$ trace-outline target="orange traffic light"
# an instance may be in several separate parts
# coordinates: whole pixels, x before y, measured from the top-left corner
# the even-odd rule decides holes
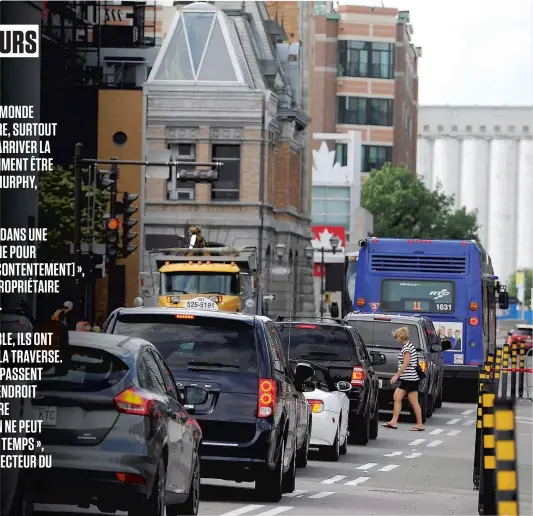
[[[109,218],[107,222],[107,229],[110,231],[116,231],[119,229],[120,223],[118,218]]]

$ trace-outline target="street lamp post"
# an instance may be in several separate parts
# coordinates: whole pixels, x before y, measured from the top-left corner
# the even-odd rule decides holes
[[[320,308],[320,316],[323,320],[324,312],[324,304],[325,284],[325,280],[326,276],[325,271],[325,252],[326,250],[323,246],[321,249],[321,285]],[[327,250],[333,254],[337,252],[340,243],[340,239],[334,235],[330,238],[330,243],[331,249]]]

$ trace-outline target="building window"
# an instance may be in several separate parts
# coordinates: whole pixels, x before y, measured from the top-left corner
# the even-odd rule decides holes
[[[444,130],[444,126],[442,125],[438,125],[438,132],[443,132]]]
[[[486,127],[485,125],[481,125],[480,128],[480,132],[484,132],[486,131]]]
[[[452,128],[452,132],[456,132],[458,131],[458,127],[457,125],[453,125]]]
[[[342,40],[338,42],[338,76],[351,77],[363,77],[389,79],[394,79],[394,43],[367,42],[348,40]]]
[[[183,182],[178,182],[176,176],[176,171],[174,167],[171,171],[172,175],[167,181],[167,189],[166,187],[167,200],[171,201],[188,200],[195,200],[195,183],[191,181]],[[195,144],[171,144],[166,147],[170,150],[170,157],[171,161],[189,161],[194,162],[196,158],[196,148]]]
[[[120,88],[133,88],[137,87],[137,71],[140,63],[114,62],[108,63],[111,73],[105,77],[105,82],[108,86],[112,86]],[[140,64],[144,66],[144,62]]]
[[[510,125],[508,129],[510,133],[511,132],[515,132],[515,127],[514,125]]]
[[[500,127],[501,126],[497,125],[495,126],[494,127],[494,131],[498,133],[500,132]]]
[[[392,126],[393,108],[393,99],[368,98],[364,97],[337,96],[337,124]]]
[[[422,130],[427,131],[431,130],[430,129],[430,126],[428,125],[424,125],[424,129]]]
[[[325,187],[313,186],[312,191],[312,220],[314,225],[349,226],[350,210],[350,187]]]
[[[213,184],[211,196],[212,200],[238,201],[240,196],[240,171],[241,149],[240,145],[213,145],[212,150],[212,161],[222,162],[223,164],[219,172],[219,180]]]
[[[361,168],[362,172],[369,172],[374,169],[379,170],[387,163],[392,161],[392,146],[385,146],[363,145],[362,148],[362,163]]]
[[[522,130],[523,130],[524,133],[529,133],[529,126],[523,126]]]
[[[347,166],[347,144],[345,143],[337,143],[336,146],[335,163],[339,163],[339,165],[344,166],[342,167]]]
[[[466,132],[470,132],[472,131],[472,127],[471,125],[467,125],[466,128]]]

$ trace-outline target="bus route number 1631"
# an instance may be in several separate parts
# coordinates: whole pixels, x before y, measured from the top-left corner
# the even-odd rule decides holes
[[[452,310],[452,304],[450,303],[436,303],[436,307],[437,311],[442,312],[451,312]]]

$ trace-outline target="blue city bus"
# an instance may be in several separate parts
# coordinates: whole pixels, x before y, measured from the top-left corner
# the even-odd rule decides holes
[[[474,241],[395,239],[383,239],[373,237],[359,241],[360,248],[357,265],[353,311],[374,313],[421,314],[431,319],[440,338],[451,342],[451,349],[443,352],[445,391],[451,387],[464,388],[463,382],[476,384],[479,371],[489,352],[494,353],[496,344],[496,311],[498,301],[501,309],[505,309],[508,299],[506,288],[500,285],[494,273],[490,257],[480,244]]]

